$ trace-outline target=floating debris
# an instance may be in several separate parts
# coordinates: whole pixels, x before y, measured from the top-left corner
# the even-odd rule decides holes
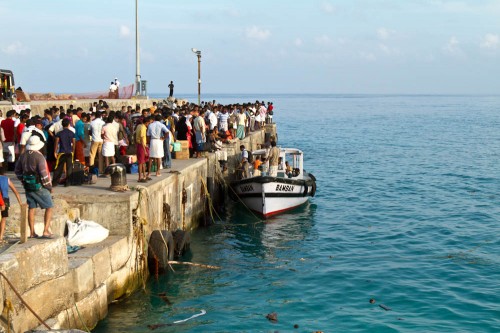
[[[198,314],[196,314],[186,319],[175,321],[174,320],[174,324],[176,324],[180,323],[185,322],[192,319],[206,314],[206,311],[202,309],[200,313]]]
[[[266,317],[269,321],[276,322],[278,321],[278,316],[276,312],[274,312],[267,314]]]
[[[163,293],[159,293],[158,295],[163,301],[169,305],[173,305],[172,304],[168,298],[167,297],[165,292],[161,292]]]
[[[393,310],[389,307],[383,304],[379,304],[379,307],[385,310],[386,311],[390,311]]]
[[[157,324],[151,325],[147,325],[147,326],[150,330],[154,330],[161,327],[172,326],[175,324],[177,324],[185,322],[192,319],[206,314],[206,311],[202,309],[200,313],[198,314],[196,314],[186,319],[175,321],[173,323]]]

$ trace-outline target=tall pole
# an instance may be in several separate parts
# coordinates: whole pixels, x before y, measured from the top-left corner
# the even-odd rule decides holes
[[[140,62],[139,41],[138,20],[138,0],[136,0],[135,3],[136,15],[135,19],[136,27],[135,31],[136,33],[136,95],[140,95],[141,88],[140,85],[140,77],[141,79],[140,72]]]
[[[199,51],[197,52],[198,64],[198,104],[200,107],[201,91],[201,52]]]

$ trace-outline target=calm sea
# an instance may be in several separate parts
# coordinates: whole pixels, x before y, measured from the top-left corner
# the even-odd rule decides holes
[[[374,95],[220,95],[203,97],[208,100],[216,99],[222,103],[262,100],[274,102],[280,145],[301,148],[305,153],[305,167],[319,179],[317,196],[300,209],[260,223],[240,205],[231,206],[227,215],[213,226],[193,231],[192,252],[188,259],[194,262],[220,266],[220,270],[176,266],[176,272],[149,281],[146,292],[140,291],[123,301],[110,307],[108,317],[93,332],[148,332],[149,324],[172,324],[158,329],[153,332],[371,332],[500,332],[500,96]],[[264,317],[271,312],[277,312],[278,322],[272,323]],[[178,324],[171,323],[199,314],[204,309],[206,314]],[[166,292],[171,304],[166,304],[157,294]],[[195,101],[196,96],[185,96]]]

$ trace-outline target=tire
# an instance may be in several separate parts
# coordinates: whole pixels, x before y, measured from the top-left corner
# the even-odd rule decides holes
[[[178,258],[184,255],[190,248],[191,239],[189,231],[183,231],[179,229],[179,230],[174,231],[173,234],[175,245],[175,249],[174,254],[175,258]]]
[[[174,260],[175,245],[174,240],[172,235],[169,231],[165,230],[154,230],[151,235],[149,240],[148,253],[148,264],[150,271],[156,267],[156,259],[158,263],[158,267],[159,271],[165,271],[168,266],[168,261]],[[165,242],[167,245],[165,248]]]

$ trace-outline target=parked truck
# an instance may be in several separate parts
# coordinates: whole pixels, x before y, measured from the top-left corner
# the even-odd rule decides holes
[[[10,70],[0,69],[0,101],[10,101],[13,105],[16,101],[14,75],[12,71]]]

